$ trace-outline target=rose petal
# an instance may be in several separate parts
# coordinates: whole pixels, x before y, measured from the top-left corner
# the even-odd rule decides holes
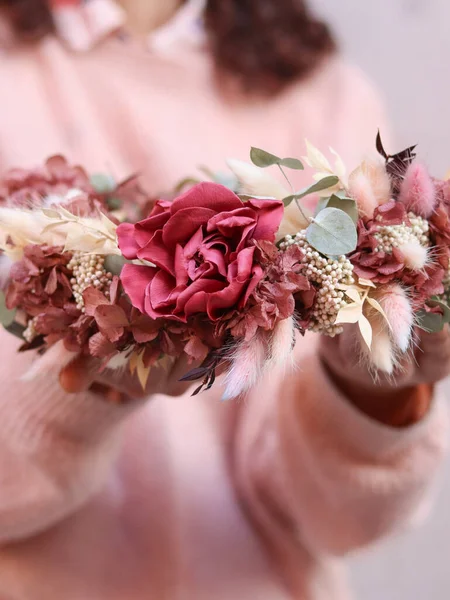
[[[135,226],[131,224],[127,223],[121,223],[117,228],[117,232],[118,244],[121,251],[124,257],[130,260],[137,258],[137,253],[140,248],[137,242],[135,232]]]
[[[216,213],[224,211],[228,211],[240,208],[244,205],[239,197],[230,190],[224,186],[219,184],[208,182],[203,182],[191,188],[172,203],[171,211],[173,215],[180,210],[187,208],[198,207],[204,207],[210,209]]]
[[[206,225],[209,219],[215,215],[214,211],[206,208],[193,206],[188,208],[177,211],[166,224],[163,229],[163,234],[162,238],[165,245],[172,247],[178,243],[186,244],[202,225]]]
[[[165,244],[163,241],[163,232],[159,229],[153,236],[151,240],[142,248],[137,252],[137,257],[142,260],[146,260],[158,266],[174,276],[175,275],[174,266],[174,259],[173,254]]]
[[[167,209],[162,212],[155,214],[153,210],[151,214],[147,219],[138,222],[135,226],[135,235],[137,243],[143,248],[153,236],[157,230],[162,229],[169,219],[170,217],[170,211]]]
[[[275,241],[275,235],[278,230],[284,214],[284,207],[282,202],[273,200],[249,200],[248,203],[257,213],[257,224],[252,236],[256,240],[264,240]]]
[[[152,280],[158,270],[156,268],[138,265],[126,264],[122,269],[120,277],[125,292],[128,296],[133,306],[140,310],[140,312],[144,312],[145,296],[146,289]]]

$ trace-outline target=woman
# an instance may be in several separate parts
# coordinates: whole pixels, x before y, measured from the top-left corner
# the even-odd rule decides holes
[[[21,379],[32,358],[15,354],[15,341],[1,333],[0,472],[0,597],[20,600],[206,599],[341,600],[348,596],[337,558],[415,520],[424,503],[445,447],[447,432],[445,407],[440,399],[432,399],[432,386],[449,371],[450,344],[447,333],[422,338],[416,364],[411,362],[391,381],[381,378],[377,384],[356,363],[351,332],[317,347],[318,336],[297,340],[298,372],[280,373],[265,381],[242,402],[219,403],[220,387],[194,398],[170,386],[178,374],[151,374],[147,401],[132,399],[128,381],[107,381],[127,394],[117,404],[101,393],[94,373],[75,360],[59,377],[68,394],[58,385],[58,368],[30,384]],[[34,164],[59,151],[92,170],[109,171],[119,178],[141,169],[150,192],[167,188],[201,164],[220,169],[226,156],[246,159],[251,144],[285,155],[299,155],[305,136],[321,147],[332,145],[351,166],[370,147],[383,118],[377,96],[362,76],[339,61],[327,28],[313,19],[302,3],[291,0],[208,0],[202,16],[201,2],[122,0],[120,6],[109,0],[74,1],[2,0],[4,50],[0,58],[0,161],[3,167]]]

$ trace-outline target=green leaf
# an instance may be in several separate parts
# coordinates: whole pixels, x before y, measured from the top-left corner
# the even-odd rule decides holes
[[[104,265],[106,271],[119,276],[124,265],[128,262],[123,256],[115,255],[106,255]]]
[[[102,174],[101,172],[97,174],[92,174],[90,178],[90,182],[96,191],[97,192],[103,194],[112,192],[116,187],[116,183],[113,177],[109,175]]]
[[[122,202],[120,198],[113,196],[106,198],[106,202],[109,210],[114,211],[121,209],[122,206]]]
[[[252,146],[250,154],[251,161],[258,167],[265,168],[274,165],[276,165],[296,170],[302,170],[305,168],[299,159],[287,157],[288,158],[281,158],[259,148],[253,147]]]
[[[435,296],[427,300],[427,305],[431,307],[440,307],[444,313],[442,314],[426,312],[425,310],[419,310],[417,314],[418,318],[418,322],[417,323],[418,327],[428,332],[434,333],[441,331],[446,323],[450,323],[450,307],[439,299],[439,298]]]
[[[294,194],[283,199],[284,206],[288,206],[294,199],[300,199],[306,196],[332,187],[336,185],[339,181],[339,177],[331,175],[333,176],[327,176],[312,185],[305,188],[299,191]]]
[[[344,197],[340,197],[333,193],[327,202],[326,207],[338,208],[348,214],[355,224],[358,222],[359,215],[357,206],[355,200],[351,198]]]
[[[357,232],[355,224],[349,216],[342,210],[335,208],[324,208],[313,220],[306,230],[307,241],[319,252],[327,256],[336,256],[348,254],[356,248],[357,242]]]
[[[281,166],[295,170],[303,170],[304,168],[303,164],[299,159],[293,158],[283,158],[277,163]]]
[[[328,204],[330,198],[324,197],[321,198],[320,197],[317,203],[315,212],[315,216],[321,211],[326,208],[327,208]]]
[[[0,323],[6,328],[10,326],[14,322],[16,310],[11,310],[6,307],[5,296],[3,292],[0,292]]]
[[[445,324],[445,322],[441,314],[427,312],[422,309],[417,312],[417,326],[421,329],[427,332],[432,333],[436,333],[442,330]]]
[[[250,154],[251,161],[258,167],[265,168],[276,164],[280,164],[281,158],[277,156],[263,150],[259,148],[252,147]]]

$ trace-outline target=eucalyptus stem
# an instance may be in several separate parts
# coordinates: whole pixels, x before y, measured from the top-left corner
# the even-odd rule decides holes
[[[298,199],[296,198],[294,199],[297,206],[297,207],[305,220],[305,221],[309,221],[310,220],[308,216],[305,213],[300,204]]]
[[[290,181],[285,172],[280,164],[277,164],[277,165],[284,177],[290,188],[293,193],[294,191],[294,189]]]

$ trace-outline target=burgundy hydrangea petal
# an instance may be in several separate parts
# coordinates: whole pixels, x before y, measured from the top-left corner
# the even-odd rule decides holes
[[[388,202],[377,207],[374,213],[374,226],[383,225],[398,225],[402,224],[405,220],[407,216],[406,208],[404,204],[400,202],[396,202],[394,199]],[[381,216],[383,220],[379,221],[377,220],[377,216]]]
[[[241,208],[243,204],[239,197],[230,190],[224,186],[219,184],[208,182],[203,182],[191,188],[183,194],[173,201],[171,208],[172,215],[181,210],[186,208],[199,207],[205,207],[217,213]]]
[[[254,291],[257,286],[264,277],[265,273],[260,265],[255,265],[252,272],[252,276],[250,280],[244,297],[241,303],[240,308],[245,306],[250,296]]]
[[[130,299],[132,305],[142,312],[144,312],[145,298],[145,292],[147,287],[150,283],[157,272],[157,268],[138,265],[126,264],[122,269],[120,277],[124,290]]]

